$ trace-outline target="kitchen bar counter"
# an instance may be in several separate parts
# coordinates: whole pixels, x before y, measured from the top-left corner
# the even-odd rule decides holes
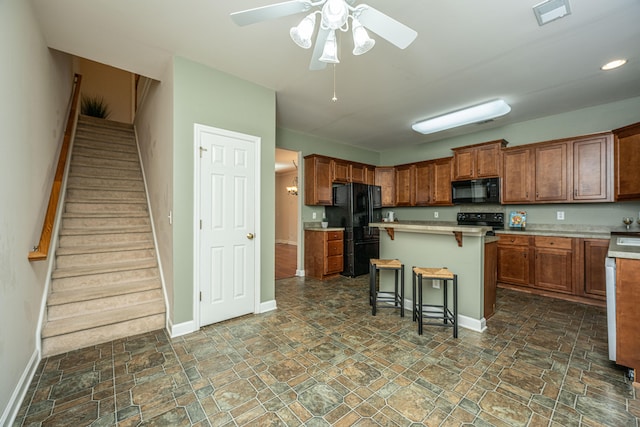
[[[613,258],[618,258],[635,259],[640,260],[640,246],[630,245],[622,245],[618,243],[618,238],[629,238],[640,241],[640,236],[636,235],[620,235],[616,234],[611,236],[609,249],[608,253],[608,257]]]
[[[394,222],[371,223],[370,227],[377,227],[388,232],[380,232],[380,259],[398,259],[405,265],[405,307],[410,309],[412,296],[412,267],[446,267],[458,276],[458,308],[459,326],[482,332],[486,327],[484,316],[484,252],[485,234],[492,227],[476,226],[458,226],[456,222],[430,221],[402,221]],[[441,304],[442,290],[433,288],[429,280],[425,285],[425,304]],[[381,271],[379,275],[382,289],[393,288],[393,272]]]

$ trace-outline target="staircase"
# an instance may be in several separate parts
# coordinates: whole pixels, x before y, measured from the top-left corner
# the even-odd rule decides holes
[[[47,321],[42,331],[42,352],[45,357],[165,327],[165,307],[141,169],[132,125],[84,116],[79,117],[68,178],[64,211],[59,236],[59,246],[56,251],[56,267],[52,274],[51,292],[47,302]]]

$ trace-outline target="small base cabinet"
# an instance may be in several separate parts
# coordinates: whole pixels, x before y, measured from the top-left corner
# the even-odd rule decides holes
[[[344,249],[343,231],[329,230],[322,229],[312,230],[307,229],[305,232],[304,245],[305,257],[305,276],[323,280],[337,275],[343,271],[344,261],[343,255]]]
[[[640,260],[618,258],[616,261],[616,363],[622,366],[634,369],[637,373],[640,368],[640,327],[640,310],[638,310],[638,301],[640,301],[640,286],[638,286],[638,277],[640,277]]]

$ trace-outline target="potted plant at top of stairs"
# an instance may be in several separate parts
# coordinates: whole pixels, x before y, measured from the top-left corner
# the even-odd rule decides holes
[[[81,113],[88,116],[105,119],[109,117],[111,113],[108,106],[103,97],[93,96],[83,96],[81,103]]]

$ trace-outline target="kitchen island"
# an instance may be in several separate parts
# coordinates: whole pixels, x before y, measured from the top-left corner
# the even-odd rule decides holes
[[[405,307],[411,307],[412,289],[412,267],[446,267],[458,276],[458,316],[459,326],[481,332],[486,328],[486,321],[484,317],[484,253],[485,235],[492,227],[480,226],[459,226],[456,222],[428,221],[404,221],[400,222],[391,222],[371,223],[370,227],[378,227],[380,231],[380,259],[399,259],[405,266]],[[441,304],[441,289],[425,288],[424,299],[426,304]],[[393,273],[381,271],[380,284],[383,289],[393,286]],[[424,286],[432,286],[429,281]]]

